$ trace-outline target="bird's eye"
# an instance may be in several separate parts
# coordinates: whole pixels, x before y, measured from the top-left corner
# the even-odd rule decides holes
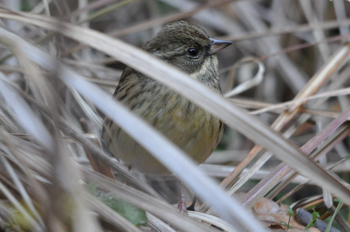
[[[194,48],[190,48],[187,50],[189,55],[193,58],[197,58],[198,56],[198,50]]]

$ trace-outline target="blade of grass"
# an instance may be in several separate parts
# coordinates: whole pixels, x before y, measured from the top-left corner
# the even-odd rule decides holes
[[[272,130],[262,123],[249,115],[245,111],[232,106],[230,102],[198,82],[190,78],[185,74],[165,63],[160,61],[146,53],[117,40],[114,40],[99,33],[88,29],[79,27],[66,23],[62,23],[46,18],[30,15],[30,17],[15,16],[1,12],[0,17],[12,18],[18,20],[25,20],[25,22],[34,24],[39,26],[57,30],[56,25],[64,26],[63,33],[72,38],[88,44],[93,47],[122,60],[127,64],[139,71],[145,73],[165,85],[177,91],[182,95],[189,98],[194,102],[212,114],[226,121],[229,125],[245,134],[248,137],[272,151],[281,159],[303,174],[314,180],[316,183],[325,185],[332,192],[350,202],[349,195],[349,190],[328,174],[316,164],[311,161],[294,146],[280,136],[275,134]],[[153,148],[163,144],[167,144],[168,149],[173,146],[157,134],[153,132],[148,134],[152,130],[150,127],[140,123],[142,121],[136,119],[130,124],[131,116],[126,109],[119,106],[117,111],[110,107],[103,110],[110,117],[114,119],[126,131],[169,168],[173,170],[176,174],[199,193],[198,180],[203,179],[196,168],[192,165],[188,166],[189,162],[184,160],[178,151],[173,150],[171,157],[176,157],[177,161],[183,160],[178,164],[181,170],[186,169],[190,171],[196,170],[191,174],[196,177],[196,182],[192,182],[185,173],[180,173],[174,164],[175,158],[171,161],[167,160],[159,150]],[[102,109],[107,103],[116,106],[118,105],[96,88],[89,84],[84,82],[82,78],[78,76],[65,67],[61,76],[66,83],[72,86],[82,94],[88,98]],[[22,41],[22,45],[25,44],[25,51],[29,51],[33,54],[38,54],[35,60],[47,68],[51,69],[51,65],[48,61],[52,59],[45,54]],[[223,217],[227,219],[231,213],[232,207],[226,208],[232,202],[224,197],[226,202],[218,208],[218,202],[220,198],[213,196],[211,200],[215,199],[216,209],[222,212],[223,209],[228,209]],[[145,136],[138,134],[130,128],[136,128],[138,132],[142,127],[144,132],[147,137],[152,138],[152,141],[144,140]],[[209,183],[213,183],[207,179],[205,182],[207,186],[206,193],[209,193],[213,189],[217,190],[214,185],[210,184],[214,188],[209,188]],[[128,121],[120,121],[124,118],[117,115],[122,114],[128,115]],[[90,96],[93,91],[97,94],[94,96]],[[232,214],[231,220],[237,215]],[[45,59],[36,59],[39,57],[45,57]],[[239,224],[244,225],[241,220],[236,226]],[[202,198],[205,194],[201,192]],[[241,218],[242,210],[239,216]]]
[[[217,231],[216,229],[208,227],[197,222],[192,221],[190,218],[180,214],[176,212],[176,209],[172,207],[168,204],[158,199],[152,197],[146,194],[136,190],[128,186],[118,182],[112,180],[100,174],[91,171],[81,167],[77,165],[83,174],[83,179],[88,182],[92,182],[103,189],[110,192],[117,194],[120,199],[130,203],[138,207],[139,208],[149,212],[161,219],[176,227],[181,230],[186,231],[203,231],[210,232]]]
[[[338,204],[338,205],[328,224],[326,229],[325,232],[329,232],[331,228],[333,223],[336,216],[339,212],[343,205],[343,203],[341,200]]]

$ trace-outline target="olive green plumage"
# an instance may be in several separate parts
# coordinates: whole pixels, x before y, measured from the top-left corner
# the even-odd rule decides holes
[[[223,123],[219,120],[170,89],[138,72],[127,67],[121,76],[119,84],[114,94],[115,98],[127,106],[135,113],[152,125],[164,135],[187,153],[198,163],[204,162],[216,147],[220,141],[223,131]],[[186,22],[182,21],[166,25],[155,37],[143,46],[144,50],[165,61],[177,67],[216,91],[221,93],[218,71],[218,63],[216,51],[212,54],[214,43],[203,29]],[[127,166],[146,174],[157,175],[169,174],[168,170],[110,119],[106,118],[103,126],[102,137],[111,153],[118,159],[122,160]],[[219,41],[219,51],[231,43],[224,41]]]

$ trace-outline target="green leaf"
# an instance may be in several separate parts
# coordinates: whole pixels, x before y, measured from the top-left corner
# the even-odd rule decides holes
[[[287,226],[288,227],[289,226],[286,222],[280,221],[281,225]]]
[[[305,227],[305,231],[306,230],[311,227],[316,223],[318,217],[320,216],[318,212],[313,209],[313,214],[312,212],[313,218],[313,220]]]
[[[339,212],[343,205],[343,203],[344,202],[340,201],[336,209],[329,222],[325,231],[325,232],[329,232],[331,228],[331,226],[335,218],[335,217]]]
[[[295,216],[295,213],[294,213],[292,208],[289,206],[288,207],[289,215]]]
[[[102,202],[122,216],[135,225],[138,226],[147,224],[147,219],[145,211],[141,210],[126,202],[119,199],[118,198],[116,194],[111,193],[107,193],[92,184],[88,184],[88,191],[94,196]]]

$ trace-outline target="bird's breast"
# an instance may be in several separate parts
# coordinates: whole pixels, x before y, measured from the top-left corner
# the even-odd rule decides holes
[[[161,110],[157,107],[149,109],[153,112],[144,115],[140,115],[144,118],[163,134],[199,162],[203,162],[211,153],[212,151],[217,145],[222,133],[222,126],[220,121],[204,110],[198,107],[186,99],[171,90],[167,95],[153,100],[160,102],[154,105],[161,105],[163,106]]]
[[[141,83],[134,78],[123,83],[124,85],[119,88],[115,95],[117,99],[130,108],[133,112],[141,117],[155,128],[199,163],[204,162],[216,147],[221,138],[223,130],[223,125],[221,121],[173,91],[153,81],[148,81]],[[104,138],[110,151],[118,158],[124,161],[126,165],[147,174],[170,174],[164,166],[163,166],[135,141],[115,124],[113,124],[106,118],[105,123],[109,129],[109,133],[106,128]]]

